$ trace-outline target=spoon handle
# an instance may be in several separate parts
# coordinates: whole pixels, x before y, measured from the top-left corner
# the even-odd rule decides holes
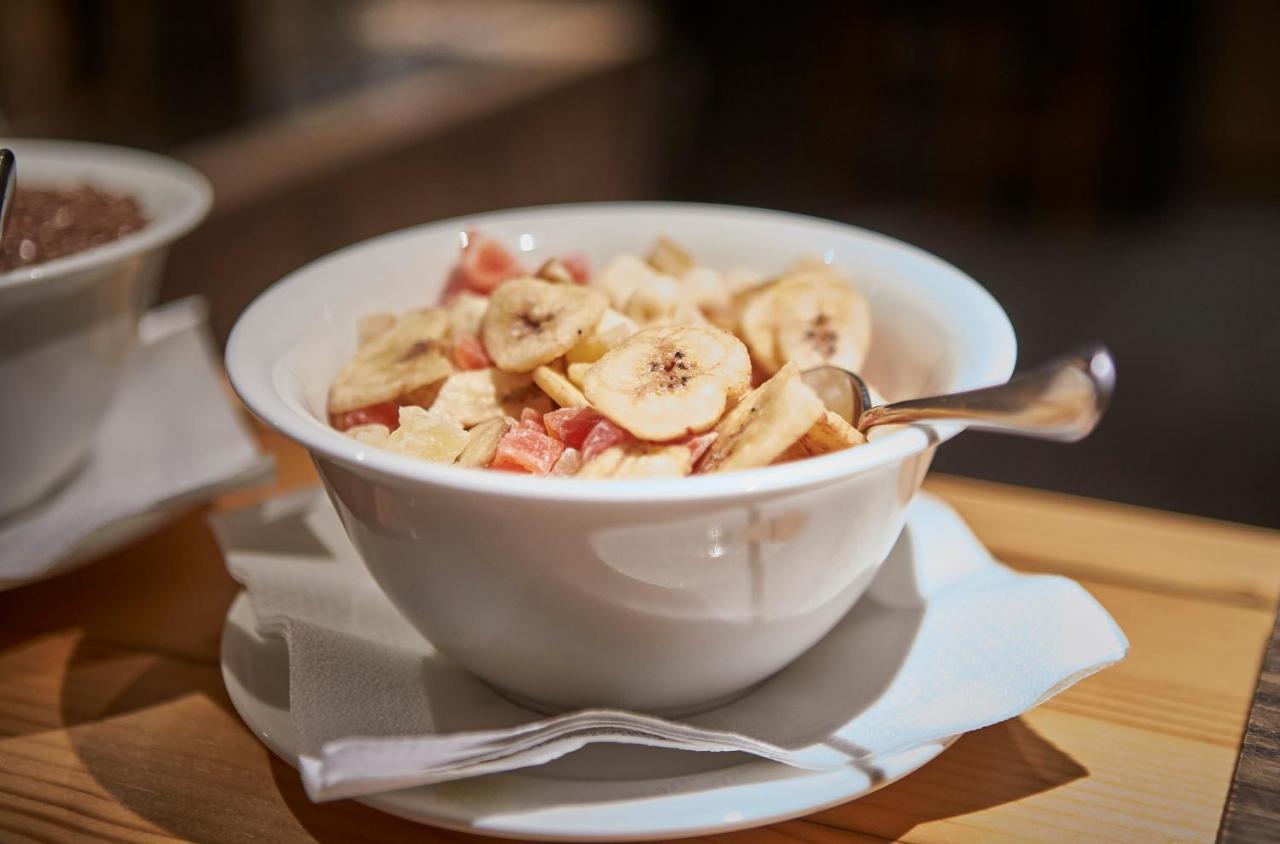
[[[1110,400],[1115,384],[1115,366],[1109,351],[1100,343],[1088,344],[1012,379],[1006,384],[954,394],[891,403],[870,408],[860,417],[858,428],[865,431],[874,426],[936,420],[958,421],[971,428],[1009,432],[1068,442],[1080,440],[1095,428]]]
[[[9,210],[12,204],[12,200],[16,178],[16,161],[14,153],[8,149],[0,148],[0,237],[2,239]]]

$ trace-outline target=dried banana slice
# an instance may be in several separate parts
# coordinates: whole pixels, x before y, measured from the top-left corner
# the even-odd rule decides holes
[[[614,308],[623,309],[634,293],[640,288],[655,280],[669,277],[658,272],[641,258],[633,254],[623,254],[615,257],[604,266],[591,282],[593,287],[605,292]]]
[[[532,376],[534,383],[560,407],[586,407],[588,403],[585,397],[575,384],[563,374],[547,366],[540,366],[533,371]]]
[[[554,408],[552,403],[533,382],[532,377],[524,373],[508,373],[492,367],[457,373],[446,379],[431,407],[432,412],[453,420],[465,427],[472,427],[488,419],[506,416],[519,417],[523,408],[529,407],[543,413]]]
[[[739,329],[757,366],[767,373],[774,373],[786,362],[795,361],[802,370],[823,365],[834,365],[853,370],[861,368],[871,341],[871,320],[869,306],[860,293],[824,265],[821,269],[812,269],[794,273],[742,297],[739,318]]]
[[[639,326],[634,321],[612,308],[607,308],[596,325],[593,332],[585,337],[566,353],[566,359],[569,363],[584,362],[590,363],[596,361],[612,348],[639,330]]]
[[[573,275],[561,261],[553,258],[548,260],[541,265],[534,275],[538,278],[554,283],[567,284],[574,283]]]
[[[454,370],[444,353],[444,339],[449,329],[449,316],[440,308],[404,314],[395,324],[370,340],[338,374],[331,386],[329,396],[329,410],[331,414],[338,414],[415,394],[450,375]]]
[[[482,338],[488,354],[499,368],[513,372],[528,372],[563,355],[594,329],[607,306],[606,297],[598,291],[576,285],[557,284],[530,278],[521,278],[504,283],[491,295],[489,305],[482,321]]]
[[[826,410],[823,415],[806,433],[783,453],[777,462],[782,462],[826,454],[867,443],[866,437],[843,418],[830,410]]]
[[[596,325],[594,330],[596,334],[616,332],[620,329],[626,331],[626,337],[640,330],[640,326],[633,320],[611,307],[607,307]]]
[[[368,445],[382,448],[386,446],[391,430],[385,425],[374,423],[366,423],[346,429],[344,433],[362,443]]]
[[[462,337],[475,337],[479,335],[482,320],[489,304],[489,298],[467,291],[463,291],[454,297],[446,307],[450,320],[450,338],[455,342]]]
[[[512,424],[506,417],[490,418],[470,429],[467,443],[455,461],[459,465],[477,468],[488,467],[493,461],[499,442]]]
[[[695,263],[691,255],[683,248],[665,236],[661,236],[655,242],[646,257],[648,264],[661,273],[680,278],[695,267]]]
[[[368,314],[360,318],[357,323],[357,337],[358,346],[362,347],[394,326],[396,322],[396,316],[390,313],[382,312]]]
[[[665,445],[630,441],[624,444],[610,447],[585,464],[577,473],[576,477],[597,479],[610,478],[678,477],[689,474],[692,469],[692,458],[690,449],[683,445]]]
[[[788,363],[775,375],[748,395],[715,426],[716,437],[699,464],[699,472],[717,472],[766,466],[772,463],[812,428],[825,413],[825,408],[816,393],[801,381],[799,368],[793,363]]]
[[[603,356],[583,375],[583,392],[589,403],[608,419],[641,439],[663,441],[705,431],[714,426],[727,408],[750,389],[750,359],[742,342],[730,333],[708,325],[689,325],[651,329],[639,332]]]
[[[780,282],[774,293],[772,302],[776,332],[776,355],[780,362],[793,361],[803,370],[822,365],[834,365],[857,372],[862,366],[871,342],[871,319],[869,307],[864,297],[849,285],[830,273],[813,273],[789,277]]]
[[[468,443],[468,435],[461,425],[440,415],[416,406],[406,406],[399,409],[399,426],[388,438],[386,447],[396,453],[440,463],[452,463]]]
[[[583,384],[586,372],[594,364],[591,362],[574,362],[568,364],[566,374],[570,382],[581,389]]]
[[[736,327],[732,299],[729,289],[718,272],[707,267],[695,267],[687,272],[682,278],[686,293],[706,318],[714,324],[731,331]]]
[[[704,323],[705,319],[690,291],[682,282],[668,276],[659,276],[636,288],[623,309],[623,313],[642,327]]]
[[[736,297],[738,316],[738,332],[749,350],[751,358],[760,369],[769,374],[776,372],[782,364],[777,355],[773,309],[773,299],[776,289],[776,282],[748,291]]]

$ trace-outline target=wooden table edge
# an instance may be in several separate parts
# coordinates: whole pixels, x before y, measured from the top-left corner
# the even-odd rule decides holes
[[[1280,610],[1278,610],[1270,639],[1260,667],[1244,736],[1237,756],[1236,763],[1220,823],[1218,837],[1220,844],[1273,841],[1280,837]]]

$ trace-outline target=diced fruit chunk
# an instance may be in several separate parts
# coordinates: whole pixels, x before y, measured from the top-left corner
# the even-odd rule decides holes
[[[588,262],[585,256],[579,253],[572,253],[559,258],[558,262],[567,270],[575,283],[586,284],[590,281],[590,271]]]
[[[629,440],[631,436],[628,432],[606,419],[601,419],[588,434],[583,442],[582,449],[584,461],[589,461],[605,450],[615,445]]]
[[[543,414],[534,409],[529,407],[524,407],[521,412],[520,425],[542,433],[546,433],[546,429],[543,420]]]
[[[340,431],[346,431],[352,428],[363,425],[381,425],[386,427],[390,430],[395,430],[399,424],[398,406],[393,400],[341,413],[331,414],[331,423],[334,428]]]
[[[483,294],[491,292],[502,282],[520,275],[524,272],[519,264],[506,248],[496,240],[471,230],[456,267],[454,278],[461,289],[467,289]]]
[[[566,448],[553,467],[551,474],[558,476],[573,476],[580,470],[583,464],[581,452],[573,448]]]
[[[543,419],[547,432],[570,448],[582,449],[589,434],[602,420],[601,416],[589,407],[565,407],[550,412],[544,415]]]
[[[499,442],[492,465],[496,469],[505,469],[543,475],[549,474],[566,448],[564,444],[553,438],[523,425],[517,425],[509,430]]]
[[[487,368],[492,364],[483,346],[476,336],[464,335],[458,338],[454,345],[453,356],[455,364],[462,370],[478,370]]]

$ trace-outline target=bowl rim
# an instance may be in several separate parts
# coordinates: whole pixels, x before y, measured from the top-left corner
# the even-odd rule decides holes
[[[113,162],[122,162],[149,170],[153,176],[167,183],[168,188],[185,195],[177,208],[163,218],[151,220],[140,230],[108,243],[45,262],[0,273],[0,291],[61,278],[81,271],[163,247],[195,228],[208,213],[213,203],[213,189],[208,179],[197,169],[168,156],[124,146],[54,139],[15,137],[0,137],[0,145],[15,149],[18,154],[18,178],[22,178],[22,147],[28,148],[31,154],[67,156],[68,161],[91,162],[97,166],[110,167]]]
[[[904,460],[959,433],[963,426],[953,423],[922,423],[905,426],[874,439],[865,446],[779,465],[731,472],[660,479],[596,480],[544,477],[492,471],[465,471],[456,466],[436,464],[364,445],[311,415],[281,393],[276,372],[297,342],[272,351],[255,342],[254,333],[278,327],[277,315],[290,313],[288,303],[317,270],[390,239],[434,231],[455,230],[581,213],[691,213],[770,219],[872,240],[945,271],[964,288],[985,320],[983,330],[989,332],[992,354],[973,378],[972,387],[1006,381],[1013,371],[1017,340],[1006,313],[990,293],[967,274],[931,253],[900,240],[856,226],[790,212],[721,204],[641,201],[552,204],[464,215],[404,228],[352,244],[295,269],[259,294],[238,317],[227,342],[225,361],[231,385],[246,407],[268,426],[320,456],[358,470],[383,475],[390,479],[505,499],[553,501],[659,503],[674,501],[727,499],[799,489],[832,482]]]

